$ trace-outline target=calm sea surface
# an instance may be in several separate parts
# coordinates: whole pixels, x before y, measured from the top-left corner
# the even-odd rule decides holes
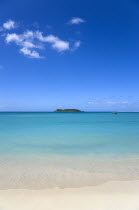
[[[0,162],[1,166],[0,177],[0,188],[18,188],[22,187],[29,188],[35,188],[35,183],[38,182],[36,189],[37,188],[56,186],[73,186],[92,185],[101,182],[113,179],[139,179],[139,174],[139,113],[118,113],[117,115],[110,113],[29,113],[0,113]]]

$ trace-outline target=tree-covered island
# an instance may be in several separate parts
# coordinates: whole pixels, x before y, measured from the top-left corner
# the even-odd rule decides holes
[[[58,109],[53,112],[83,112],[83,111],[76,109]]]

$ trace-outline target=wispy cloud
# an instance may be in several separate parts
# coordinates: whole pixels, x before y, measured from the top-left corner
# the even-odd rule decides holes
[[[35,36],[39,41],[44,42],[50,43],[53,49],[55,49],[60,52],[63,51],[68,50],[70,49],[69,44],[70,46],[69,42],[61,40],[61,39],[56,36],[52,35],[44,36],[43,37],[42,32],[38,31],[34,34]]]
[[[44,49],[45,47],[44,43],[48,43],[52,48],[53,49],[59,52],[61,52],[75,49],[79,48],[80,44],[80,41],[76,41],[73,45],[74,46],[70,46],[71,44],[67,41],[65,41],[56,36],[52,35],[44,36],[42,32],[40,31],[27,31],[22,34],[12,33],[7,33],[5,39],[7,44],[12,43],[12,42],[21,47],[19,51],[25,55],[30,58],[41,58],[43,57],[38,54],[40,53],[33,49]]]
[[[77,25],[85,22],[85,20],[81,18],[77,17],[73,17],[68,23],[72,25]]]
[[[41,47],[42,46],[33,43],[34,39],[34,33],[31,31],[27,31],[22,34],[18,34],[14,33],[10,34],[7,34],[5,40],[6,38],[6,42],[9,43],[13,42],[19,46],[21,47],[20,50],[21,53],[30,58],[42,58],[36,50],[33,49],[37,48],[40,49]]]
[[[77,50],[80,46],[81,45],[81,41],[77,41],[74,43],[73,50]]]
[[[7,30],[14,29],[16,26],[14,21],[12,20],[8,20],[7,22],[3,23],[3,28]]]
[[[42,58],[37,51],[28,49],[29,48],[24,47],[20,49],[20,52],[27,56],[29,56],[31,58]]]
[[[60,53],[66,51],[73,51],[77,50],[80,46],[81,45],[81,41],[80,40],[76,41],[77,40],[73,41],[72,40],[71,38],[70,41],[64,40],[53,34],[49,34],[45,35],[42,31],[36,30],[26,30],[21,33],[16,33],[15,31],[12,33],[6,32],[11,29],[15,29],[17,27],[17,23],[11,19],[2,24],[2,25],[0,28],[0,32],[3,33],[1,36],[4,37],[7,44],[13,43],[17,45],[19,48],[19,52],[29,58],[43,58],[45,57],[40,55],[40,50],[45,49],[45,48],[50,46],[50,48]],[[83,19],[79,18],[73,18],[70,20],[71,24],[77,24],[82,23],[85,21]]]
[[[132,102],[126,101],[89,101],[88,104],[93,105],[117,105],[120,104],[118,105],[123,104],[129,104]]]
[[[129,104],[131,102],[125,101],[107,101],[107,104]]]
[[[92,101],[88,101],[86,107],[91,110],[102,111],[128,111],[132,110],[133,106],[136,109],[137,108],[139,103],[138,101],[124,100],[94,100]]]

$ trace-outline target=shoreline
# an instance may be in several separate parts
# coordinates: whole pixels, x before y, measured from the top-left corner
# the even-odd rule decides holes
[[[138,200],[139,192],[139,180],[137,181],[113,181],[91,187],[71,188],[59,189],[61,188],[45,189],[39,190],[17,189],[4,190],[0,190],[0,209],[7,210],[38,210],[78,210],[76,209],[83,210],[135,210],[139,209],[139,204]]]
[[[1,166],[0,173],[0,189],[6,190],[7,189],[29,189],[33,190],[46,189],[52,189],[56,187],[63,188],[80,188],[88,186],[95,186],[112,181],[133,181],[138,180],[139,176],[139,171],[138,167],[139,161],[139,157],[132,156],[127,158],[120,158],[116,159],[102,158],[96,159],[92,157],[93,156],[84,158],[84,156],[79,158],[74,157],[72,158],[67,157],[63,158],[50,157],[44,158],[36,158],[38,157],[30,158],[27,157],[22,159],[22,158],[18,156],[13,158],[1,158],[0,165]]]

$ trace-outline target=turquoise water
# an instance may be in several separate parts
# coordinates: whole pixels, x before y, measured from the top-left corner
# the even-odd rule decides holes
[[[21,153],[25,154],[25,153],[38,155],[41,154],[43,155],[52,154],[77,155],[82,154],[82,155],[89,154],[120,154],[135,154],[135,153],[139,154],[139,113],[120,113],[116,115],[109,113],[0,113],[0,153],[9,153],[7,154]]]
[[[80,186],[93,185],[111,180],[130,180],[139,179],[139,113],[119,113],[115,115],[111,113],[31,113],[0,113],[0,189],[19,188],[44,188],[56,186],[69,187],[76,187]]]

